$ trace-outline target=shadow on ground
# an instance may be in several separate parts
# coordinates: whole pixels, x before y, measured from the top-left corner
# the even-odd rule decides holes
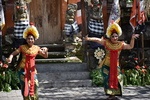
[[[108,97],[106,96],[105,95],[102,87],[84,87],[72,88],[68,88],[64,87],[62,88],[45,88],[47,89],[43,88],[44,89],[40,88],[39,91],[39,100],[104,100]],[[140,87],[133,87],[127,86],[129,87],[124,87],[123,96],[118,98],[120,98],[120,100],[150,100],[150,86]]]

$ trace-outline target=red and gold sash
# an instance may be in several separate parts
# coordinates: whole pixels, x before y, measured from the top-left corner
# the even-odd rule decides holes
[[[35,95],[34,94],[34,82],[35,68],[35,55],[30,55],[26,54],[26,60],[24,69],[25,73],[25,84],[24,95],[25,97],[28,96],[28,91],[31,96]],[[30,81],[30,85],[29,87],[28,85],[29,79]],[[29,88],[30,86],[30,91],[29,92]]]
[[[117,68],[118,58],[119,54],[118,56],[119,52],[119,50],[120,52],[123,47],[123,42],[118,42],[117,44],[113,44],[108,40],[107,39],[105,44],[106,50],[110,51],[109,52],[110,60],[110,64],[109,79],[109,87],[113,89],[118,89],[118,81],[117,74],[118,76]]]

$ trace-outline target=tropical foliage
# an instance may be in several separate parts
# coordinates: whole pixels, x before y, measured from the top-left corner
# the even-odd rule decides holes
[[[141,66],[136,66],[136,68],[134,69],[125,70],[123,71],[124,73],[123,72],[124,80],[124,84],[125,86],[130,85],[134,85],[141,86],[150,85],[150,69],[148,69],[144,66],[140,67]]]
[[[5,67],[0,67],[0,91],[4,91],[8,92],[12,90],[16,90],[19,89],[19,81],[17,72],[12,70],[13,69],[8,69]]]
[[[150,85],[150,69],[149,69],[144,66],[143,67],[135,66],[138,68],[132,69],[122,69],[123,74],[122,72],[122,74],[124,79],[123,83],[124,81],[124,86],[128,86],[130,85],[137,86],[141,86]],[[101,69],[95,69],[93,70],[92,70],[90,74],[93,84],[97,86],[103,86],[103,78],[101,73]]]
[[[143,59],[139,60],[140,59],[136,58],[136,56],[135,52],[132,52],[129,54],[126,53],[128,52],[125,52],[126,55],[123,56],[119,59],[121,59],[120,64],[121,62],[121,69],[123,70],[121,70],[123,77],[124,81],[122,82],[124,82],[124,86],[133,85],[137,86],[141,86],[150,85],[150,68],[149,68],[150,66],[146,66],[144,63],[144,60]],[[101,69],[96,69],[92,70],[90,74],[93,84],[97,86],[102,86],[103,84],[103,78],[101,73]],[[131,56],[126,56],[129,55]]]
[[[103,86],[103,78],[101,73],[101,69],[95,69],[91,71],[90,76],[92,80],[92,84],[96,86]]]

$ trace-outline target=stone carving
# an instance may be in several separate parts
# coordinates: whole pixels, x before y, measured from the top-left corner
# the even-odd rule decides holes
[[[26,2],[23,0],[17,0],[15,1],[15,5],[14,12],[15,10],[14,15],[14,20],[16,21],[28,19],[28,14]]]
[[[65,23],[64,32],[66,36],[65,38],[67,42],[73,42],[74,40],[74,35],[75,37],[78,32],[79,32],[79,28],[75,17],[76,17],[77,5],[78,4],[68,4],[68,6],[66,12],[66,19]]]
[[[103,16],[102,9],[102,4],[101,0],[91,0],[91,6],[89,11],[90,13],[89,14],[90,18],[98,20],[102,20]]]
[[[89,6],[88,13],[88,31],[89,37],[97,37],[101,38],[104,34],[104,26],[103,19],[102,4],[102,0],[91,0],[91,5]],[[99,44],[94,42],[89,42],[90,48],[94,49],[98,49],[96,48],[102,45]]]

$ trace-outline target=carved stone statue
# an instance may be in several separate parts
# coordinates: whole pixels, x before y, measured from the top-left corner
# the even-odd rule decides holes
[[[68,6],[66,12],[66,19],[65,23],[64,32],[66,36],[67,37],[65,37],[67,41],[74,41],[74,36],[79,32],[79,28],[77,22],[75,18],[76,17],[77,5],[78,4],[68,4]]]
[[[88,31],[89,37],[97,37],[101,38],[104,34],[104,29],[103,18],[102,5],[102,1],[104,0],[91,0],[91,5],[89,6],[88,13]],[[96,49],[100,46],[101,46],[100,44],[93,42],[89,42],[90,48],[95,49]]]
[[[89,13],[90,12],[89,16],[90,14],[90,18],[92,18],[98,20],[102,20],[103,16],[102,9],[102,2],[99,0],[91,0],[91,5]]]
[[[14,48],[17,48],[21,45],[25,43],[25,40],[23,38],[23,32],[25,28],[29,25],[29,12],[28,8],[27,3],[31,2],[31,0],[15,0],[14,5],[14,42],[13,44]]]
[[[77,9],[77,5],[75,4],[68,4],[68,7],[66,13],[66,23],[69,24],[73,24],[75,21],[75,17]]]
[[[24,0],[16,0],[15,2],[14,15],[15,18],[13,19],[16,21],[23,20],[27,20],[28,18],[27,4],[26,3]]]

